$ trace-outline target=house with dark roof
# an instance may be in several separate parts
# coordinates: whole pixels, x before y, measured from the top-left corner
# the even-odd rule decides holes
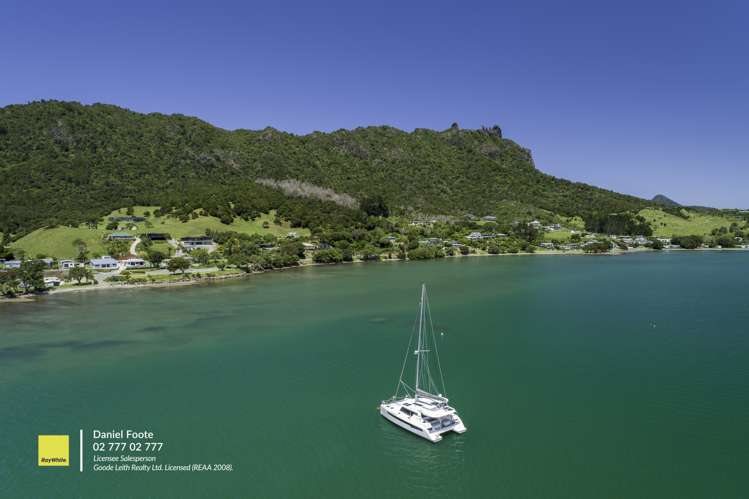
[[[108,234],[107,239],[111,241],[116,241],[120,240],[125,241],[133,241],[135,240],[135,236],[131,234],[123,232],[113,232],[113,233]]]

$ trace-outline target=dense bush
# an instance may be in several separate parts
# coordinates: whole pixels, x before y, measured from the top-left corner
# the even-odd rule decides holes
[[[315,253],[313,257],[313,261],[317,263],[340,263],[343,259],[343,255],[340,249],[331,248],[333,249],[328,249],[320,250]]]
[[[46,101],[0,108],[0,198],[0,232],[17,237],[41,226],[74,225],[96,220],[115,209],[136,204],[162,206],[154,215],[172,214],[186,221],[201,209],[228,224],[236,217],[249,219],[275,208],[280,216],[301,227],[346,226],[366,221],[366,215],[386,215],[395,208],[424,213],[493,213],[505,219],[542,210],[589,217],[596,213],[617,213],[644,208],[648,201],[549,176],[535,169],[530,152],[490,129],[433,131],[420,129],[410,133],[384,126],[298,136],[271,129],[226,131],[194,118],[178,115],[140,114],[110,105],[98,104],[87,106],[72,102]],[[311,199],[284,192],[272,184],[258,185],[257,179],[294,179],[358,199],[364,211],[319,199]]]

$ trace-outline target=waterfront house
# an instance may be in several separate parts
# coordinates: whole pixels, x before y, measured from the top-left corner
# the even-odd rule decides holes
[[[10,260],[5,262],[5,268],[8,269],[19,269],[21,265],[21,260]]]
[[[168,241],[170,238],[170,234],[166,233],[157,233],[153,232],[155,233],[145,233],[142,237],[151,241]]]
[[[194,249],[200,248],[209,250],[213,248],[215,244],[211,237],[207,236],[190,236],[186,237],[182,237],[179,242],[184,246],[187,251],[191,251]]]
[[[59,269],[63,270],[67,270],[72,268],[75,266],[75,262],[72,260],[65,259],[59,261],[58,264]]]
[[[667,248],[671,246],[671,239],[669,238],[658,238],[657,240],[665,247]]]
[[[45,287],[59,287],[62,283],[62,282],[59,278],[55,277],[46,277],[43,279]]]
[[[114,232],[107,235],[107,239],[111,241],[134,241],[136,237],[131,234],[122,232]]]
[[[110,256],[106,255],[100,258],[95,258],[91,260],[91,265],[94,269],[99,270],[110,270],[118,268],[118,261]]]
[[[143,259],[135,257],[130,257],[122,261],[126,268],[142,268],[146,266],[146,262]]]
[[[554,249],[554,244],[550,242],[541,242],[539,246],[542,248],[547,249]]]

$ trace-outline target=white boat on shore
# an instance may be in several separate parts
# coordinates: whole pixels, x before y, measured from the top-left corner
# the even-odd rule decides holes
[[[422,285],[421,296],[416,330],[416,349],[413,353],[416,358],[415,379],[413,388],[404,381],[403,377],[414,336],[412,332],[395,394],[391,399],[383,401],[379,407],[381,415],[396,425],[432,442],[436,443],[442,440],[442,434],[451,431],[464,434],[466,428],[454,408],[448,405],[448,399],[442,394],[445,393],[444,384],[427,297],[425,285]],[[432,375],[430,364],[436,364],[441,384],[441,392],[438,388]]]

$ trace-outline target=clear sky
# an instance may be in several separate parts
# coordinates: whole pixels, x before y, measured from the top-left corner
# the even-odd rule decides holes
[[[748,2],[609,2],[605,1],[417,2],[303,2],[139,1],[45,2],[5,0],[0,9],[0,106],[40,99],[56,99],[112,103],[138,111],[192,114],[224,128],[262,128],[268,125],[296,133],[383,124],[410,130],[419,127],[442,129],[457,121],[464,129],[499,123],[506,135],[532,150],[538,168],[547,173],[645,197],[663,193],[682,203],[749,208],[749,6]]]

